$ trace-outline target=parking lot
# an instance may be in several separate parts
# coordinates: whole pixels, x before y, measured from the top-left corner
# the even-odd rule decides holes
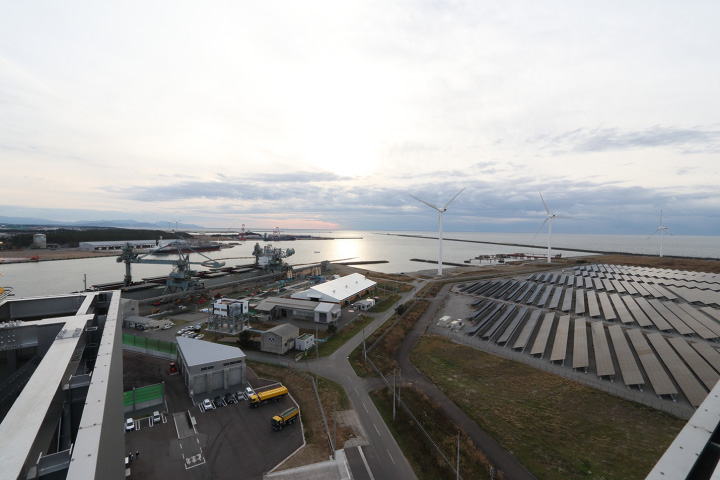
[[[276,432],[271,429],[270,420],[272,416],[287,408],[295,405],[290,395],[278,402],[251,409],[245,399],[232,404],[242,386],[234,389],[227,404],[224,391],[199,396],[195,404],[190,397],[181,375],[170,376],[167,372],[168,360],[124,351],[124,390],[165,381],[168,412],[162,412],[160,423],[152,422],[150,416],[136,421],[137,429],[126,433],[125,446],[128,453],[141,454],[133,459],[130,478],[211,478],[215,479],[236,478],[261,479],[263,473],[269,471],[303,445],[303,433],[299,422]],[[248,368],[248,379],[253,388],[260,389],[273,382],[257,378]],[[219,405],[205,410],[201,403],[205,399],[214,400],[217,395],[221,397]]]

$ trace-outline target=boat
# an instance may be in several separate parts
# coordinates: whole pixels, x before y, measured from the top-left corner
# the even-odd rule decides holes
[[[35,262],[39,261],[39,257],[40,256],[36,255],[32,257],[5,258],[0,258],[0,263],[3,264],[18,263]]]

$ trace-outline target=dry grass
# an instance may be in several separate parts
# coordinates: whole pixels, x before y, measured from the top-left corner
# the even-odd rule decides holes
[[[426,334],[419,343],[411,358],[414,364],[472,418],[541,479],[618,478],[629,479],[644,478],[684,425],[685,421],[646,407],[607,394],[523,365],[455,344],[444,338]]]

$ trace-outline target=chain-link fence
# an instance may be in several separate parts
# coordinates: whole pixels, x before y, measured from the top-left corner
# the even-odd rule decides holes
[[[514,361],[523,363],[533,367],[571,380],[598,390],[672,414],[679,417],[688,419],[694,414],[695,409],[688,405],[680,405],[671,400],[663,399],[648,392],[644,392],[626,387],[624,384],[601,381],[593,377],[588,378],[588,374],[578,372],[569,367],[565,367],[540,360],[517,351],[475,338],[459,332],[454,332],[446,328],[430,325],[427,332],[447,337],[457,343],[464,345]]]

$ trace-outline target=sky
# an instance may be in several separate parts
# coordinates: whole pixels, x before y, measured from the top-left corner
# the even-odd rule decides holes
[[[551,213],[571,217],[553,222],[553,233],[651,234],[662,222],[675,235],[720,235],[720,63],[718,59],[720,3],[713,1],[468,2],[456,1],[152,1],[0,1],[0,216],[26,216],[61,221],[95,220],[178,221],[219,228],[341,229],[362,230],[437,230],[438,213],[409,195],[441,207],[464,187],[443,216],[444,231],[535,232],[546,217],[540,191]]]

